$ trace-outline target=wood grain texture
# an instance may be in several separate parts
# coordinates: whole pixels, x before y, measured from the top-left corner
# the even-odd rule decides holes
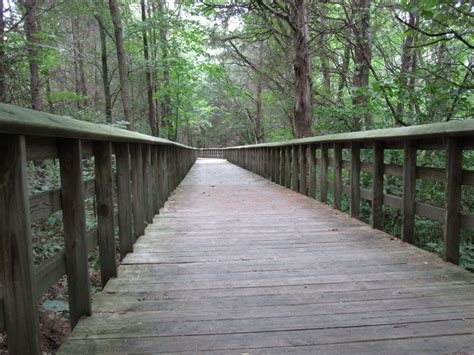
[[[130,148],[131,154],[131,173],[132,195],[133,233],[135,240],[144,234],[145,224],[144,192],[143,187],[144,180],[143,173],[143,163],[142,144],[132,144]]]
[[[359,218],[360,212],[360,175],[361,169],[360,148],[360,144],[356,142],[351,144],[351,170],[350,177],[351,181],[350,190],[351,201],[350,208],[350,213],[351,217],[355,218]]]
[[[59,152],[63,213],[64,237],[65,242],[66,262],[70,316],[70,322],[73,329],[80,318],[85,315],[90,315],[91,311],[90,292],[90,285],[88,267],[85,216],[85,208],[82,175],[82,156],[81,141],[72,139],[61,139],[59,142]]]
[[[415,242],[415,218],[416,202],[415,198],[416,194],[416,160],[417,150],[415,141],[406,141],[404,144],[404,154],[403,177],[403,197],[402,220],[402,240],[412,244]]]
[[[333,191],[334,204],[334,208],[341,211],[342,195],[342,149],[341,145],[336,143],[334,146],[334,163],[333,168],[334,172]]]
[[[307,148],[308,170],[308,196],[314,198],[316,198],[316,147],[315,145],[308,145]]]
[[[383,190],[384,192],[384,146],[383,142],[374,142],[373,146],[374,154],[373,170],[372,174],[373,182],[372,213],[372,228],[382,229],[383,223],[383,213],[382,211],[384,195]]]
[[[327,203],[328,191],[328,169],[329,165],[328,152],[328,145],[326,144],[322,144],[321,147],[321,179],[320,177],[321,183],[321,192],[320,201],[325,203],[326,201]]]
[[[94,301],[94,315],[81,321],[60,350],[63,354],[114,353],[143,353],[280,354],[350,354],[451,353],[472,351],[474,336],[474,275],[413,246],[399,241],[301,194],[293,192],[227,162],[216,159],[200,159],[170,198],[153,224],[147,227],[145,236],[138,240],[133,253],[127,255],[119,269],[119,277],[110,281]]]
[[[0,283],[2,287],[4,315],[4,322],[8,335],[8,349],[11,354],[41,354],[38,314],[34,294],[33,263],[30,223],[30,210],[28,202],[28,192],[26,170],[26,148],[24,136],[12,135],[0,135],[0,150],[2,154],[0,158]]]

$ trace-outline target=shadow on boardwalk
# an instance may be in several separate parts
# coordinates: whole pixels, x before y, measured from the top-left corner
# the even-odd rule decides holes
[[[95,296],[93,316],[82,320],[61,349],[63,353],[148,352],[152,353],[195,352],[226,354],[323,353],[345,354],[364,353],[380,354],[468,352],[474,350],[474,276],[456,266],[442,262],[439,258],[415,247],[393,240],[387,235],[311,199],[280,187],[221,159],[199,159],[196,164],[134,247],[134,253],[128,254],[119,268],[119,277],[110,281],[103,292]]]

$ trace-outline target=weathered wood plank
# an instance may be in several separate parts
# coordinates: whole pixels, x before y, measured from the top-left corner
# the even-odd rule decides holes
[[[321,192],[320,201],[325,203],[327,202],[328,188],[328,168],[329,164],[328,159],[328,145],[322,143],[321,148],[321,172],[320,176],[321,184]]]
[[[415,142],[411,141],[406,141],[404,144],[404,154],[403,177],[403,197],[402,220],[402,240],[412,244],[414,243],[415,219],[415,213],[416,203],[415,199],[416,191],[416,158],[417,150]]]
[[[299,164],[298,153],[298,146],[292,146],[291,149],[291,186],[292,190],[296,192],[299,191]]]
[[[2,288],[5,327],[8,333],[8,349],[11,354],[41,354],[38,314],[34,294],[33,264],[30,222],[30,213],[26,172],[26,148],[24,136],[12,135],[0,135],[0,149],[2,153],[0,160],[0,281]]]
[[[66,139],[59,140],[59,151],[63,214],[64,235],[66,256],[66,264],[68,284],[68,291],[71,327],[74,328],[81,317],[90,315],[91,311],[90,286],[88,267],[85,216],[85,207],[83,190],[82,171],[82,152],[80,140]]]
[[[373,171],[372,176],[373,180],[373,184],[372,211],[372,228],[382,229],[383,223],[383,215],[382,211],[383,201],[384,193],[383,195],[384,185],[384,147],[383,142],[376,141],[373,145],[374,154]]]
[[[143,175],[143,162],[142,145],[138,144],[134,144],[130,146],[131,158],[131,176],[132,198],[133,229],[133,233],[135,240],[139,237],[144,234],[145,226],[144,194],[143,185],[144,180]]]
[[[360,152],[360,145],[357,143],[351,143],[351,169],[350,180],[351,178],[350,193],[351,198],[350,213],[351,217],[355,218],[359,218],[360,212],[360,173],[361,169]]]
[[[305,146],[300,145],[298,150],[299,160],[298,164],[299,168],[299,193],[306,195],[307,193],[307,157],[306,146]]]
[[[308,196],[312,198],[316,198],[316,146],[314,145],[309,145],[307,146],[308,166],[309,171],[308,176]]]

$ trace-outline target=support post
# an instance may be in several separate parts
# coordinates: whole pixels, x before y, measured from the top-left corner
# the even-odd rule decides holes
[[[328,167],[329,163],[328,156],[328,148],[327,144],[322,144],[321,147],[321,192],[320,201],[327,204],[328,188]]]
[[[414,141],[404,141],[404,153],[403,176],[403,199],[402,222],[402,228],[401,233],[403,241],[413,244],[414,242],[415,218],[416,203],[415,199],[416,189],[416,146]]]
[[[308,174],[308,197],[315,198],[316,196],[316,171],[315,173],[316,164],[315,149],[316,149],[315,145],[308,145],[307,148],[306,154],[307,156],[309,173]]]
[[[334,170],[333,193],[334,205],[335,209],[341,210],[342,192],[342,148],[340,143],[334,143]]]
[[[351,172],[350,176],[351,182],[351,198],[350,213],[351,217],[359,219],[360,215],[360,173],[361,169],[360,152],[360,144],[357,142],[351,142]]]
[[[299,156],[299,193],[306,195],[307,193],[307,165],[306,146],[300,144],[298,148]]]
[[[298,177],[299,177],[298,158],[298,147],[294,145],[292,146],[291,147],[291,156],[292,154],[291,160],[292,164],[291,181],[292,190],[296,192],[300,191],[299,190]]]
[[[384,147],[382,142],[376,141],[373,145],[374,154],[373,173],[373,189],[372,212],[372,227],[378,229],[382,229],[383,225],[383,191],[384,169]]]
[[[133,223],[133,233],[135,241],[139,237],[144,234],[145,225],[144,210],[143,181],[143,161],[142,148],[141,144],[131,144],[131,163],[132,167],[131,171],[132,191],[132,201]]]

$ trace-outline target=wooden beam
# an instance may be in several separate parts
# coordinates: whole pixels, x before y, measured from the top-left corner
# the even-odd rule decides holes
[[[302,194],[306,195],[307,193],[307,157],[306,146],[300,145],[298,150],[299,154],[299,192]]]
[[[334,146],[334,182],[333,180],[334,188],[333,190],[334,206],[336,209],[341,210],[342,190],[342,148],[340,144],[335,143]]]
[[[291,156],[292,154],[291,161],[292,165],[291,176],[291,184],[292,190],[298,192],[299,190],[298,177],[299,177],[298,156],[298,146],[292,146],[291,149]]]
[[[328,145],[326,144],[322,144],[321,147],[321,192],[320,201],[326,203],[327,203],[328,189]]]
[[[403,198],[402,221],[402,240],[413,245],[414,241],[415,221],[416,199],[415,201],[416,191],[416,153],[417,149],[414,141],[404,141],[404,153],[403,176]]]
[[[446,181],[447,183],[445,193],[445,212],[444,235],[444,241],[443,260],[459,265],[460,245],[461,218],[462,170],[462,149],[457,139],[453,138],[447,138],[446,149]]]
[[[101,283],[103,288],[109,279],[117,276],[117,267],[115,253],[115,238],[114,215],[113,187],[112,178],[112,148],[110,142],[98,141],[94,143],[96,196],[98,231],[98,235],[101,275]]]
[[[308,145],[307,148],[308,170],[309,168],[308,179],[308,196],[312,198],[316,198],[316,159],[315,153],[316,147],[315,145]]]
[[[384,169],[384,147],[383,142],[377,141],[373,143],[374,158],[372,178],[373,178],[373,188],[372,211],[372,228],[382,229],[383,225],[383,191]]]
[[[66,263],[70,316],[71,327],[74,328],[77,323],[82,316],[89,316],[91,312],[90,283],[89,279],[85,215],[85,207],[82,176],[82,156],[81,141],[73,139],[60,139],[58,149],[59,153],[63,212],[64,237],[65,241]]]
[[[139,237],[144,234],[145,225],[144,208],[143,183],[143,165],[142,144],[131,144],[131,171],[132,193],[132,203],[133,225],[133,233],[135,241]]]
[[[283,185],[287,188],[291,188],[291,147],[284,147],[285,157],[285,185]]]
[[[359,219],[360,215],[360,174],[361,170],[360,149],[360,144],[354,141],[351,145],[351,172],[350,176],[351,184],[350,183],[351,191],[351,198],[350,213],[351,217]]]
[[[25,137],[16,135],[0,135],[0,189],[0,282],[3,287],[3,306],[5,327],[8,334],[8,349],[10,354],[41,354],[38,312],[34,292],[33,265],[30,218],[30,210],[28,197]]]

